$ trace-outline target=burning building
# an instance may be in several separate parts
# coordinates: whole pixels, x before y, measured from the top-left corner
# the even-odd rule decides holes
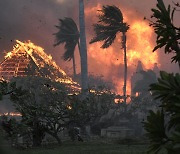
[[[143,71],[143,67],[141,61],[138,61],[137,67],[136,70],[131,77],[131,94],[132,96],[136,94],[135,93],[133,90],[135,86],[135,84],[138,80],[142,80],[143,77],[141,73],[139,72]]]
[[[131,96],[133,96],[137,95],[137,91],[134,89],[136,84],[137,84],[138,81],[142,81],[144,76],[143,77],[142,71],[144,71],[143,65],[141,61],[138,61],[137,67],[136,70],[131,77]],[[157,63],[154,63],[154,66],[152,70],[148,70],[154,74],[150,74],[154,76],[151,78],[146,78],[146,80],[150,80],[152,81],[147,81],[150,83],[154,81],[153,79],[155,78],[156,80],[158,76],[159,78],[159,69]],[[147,77],[150,75],[146,76]],[[143,86],[143,81],[142,84]]]
[[[45,53],[43,48],[37,46],[30,41],[26,42],[22,42],[18,40],[16,40],[16,44],[14,46],[12,51],[8,52],[4,58],[4,59],[0,64],[0,77],[8,81],[9,81],[14,77],[36,76],[44,77],[52,80],[57,82],[64,83],[70,93],[79,93],[81,89],[79,84],[78,83],[73,81],[53,60],[51,56]],[[3,115],[16,116],[20,113],[14,113],[14,108],[10,99],[8,95],[3,97],[2,103],[0,103],[0,116]]]
[[[13,48],[13,50],[7,53],[4,59],[0,64],[0,76],[5,79],[9,80],[14,77],[21,76],[33,75],[37,75],[49,78],[58,82],[64,83],[74,91],[79,91],[80,89],[80,85],[76,82],[75,82],[69,77],[67,75],[52,59],[52,57],[44,52],[44,49],[40,47],[35,45],[30,41],[26,42],[22,42],[18,40],[16,40],[16,44]]]

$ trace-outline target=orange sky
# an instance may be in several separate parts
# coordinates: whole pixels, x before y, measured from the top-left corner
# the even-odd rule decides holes
[[[116,84],[116,91],[120,93],[122,92],[123,80],[123,51],[121,48],[121,37],[120,33],[112,46],[105,50],[100,49],[101,43],[97,43],[90,45],[88,43],[93,36],[94,35],[92,25],[94,23],[98,20],[96,16],[97,12],[96,10],[101,8],[101,6],[109,4],[118,6],[123,13],[125,20],[130,26],[130,28],[127,34],[127,46],[128,68],[128,91],[130,94],[130,78],[136,67],[138,59],[142,61],[144,65],[144,68],[148,69],[152,68],[154,63],[157,62],[160,69],[170,72],[174,71],[175,72],[179,71],[178,66],[170,63],[170,56],[164,54],[163,49],[152,54],[152,50],[155,45],[155,35],[152,28],[148,26],[147,22],[143,20],[144,16],[149,17],[151,16],[151,8],[155,7],[156,0],[147,1],[141,0],[103,0],[85,0],[86,23],[86,27],[88,51],[88,55],[89,73],[101,75],[106,79]],[[11,50],[13,45],[13,40],[17,39],[23,41],[30,40],[36,44],[44,48],[47,53],[52,55],[53,59],[67,72],[72,73],[72,62],[65,62],[61,59],[63,52],[63,46],[53,47],[54,39],[53,33],[57,32],[57,29],[53,26],[58,24],[58,18],[71,17],[78,23],[78,0],[12,0],[6,0],[4,1],[0,1],[0,8],[1,12],[0,17],[0,38],[0,51],[1,49],[0,59],[4,58],[2,52]],[[76,59],[78,70],[80,65],[78,52],[76,50]],[[178,25],[179,19],[176,14],[175,20]]]

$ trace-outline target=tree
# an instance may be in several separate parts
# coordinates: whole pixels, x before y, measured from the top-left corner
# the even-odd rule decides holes
[[[150,140],[149,152],[155,153],[159,153],[178,154],[180,150],[180,92],[180,74],[171,74],[161,71],[160,74],[160,78],[158,78],[158,82],[150,85],[150,90],[152,94],[156,99],[160,100],[161,105],[159,110],[155,112],[152,110],[144,123],[144,127],[147,132],[146,134]],[[175,52],[175,56],[172,57],[172,61],[178,62],[180,67],[180,50],[178,42],[180,37],[180,29],[174,26],[173,21],[174,12],[177,11],[175,7],[171,13],[171,9],[170,4],[167,10],[165,6],[163,0],[158,0],[157,7],[159,9],[152,9],[153,15],[151,16],[157,20],[155,22],[151,21],[150,25],[154,27],[155,32],[157,35],[157,41],[156,39],[157,45],[153,51],[154,51],[161,47],[165,46],[165,53]],[[179,6],[178,2],[175,6]]]
[[[159,110],[156,112],[150,111],[149,116],[147,116],[147,120],[148,121],[144,122],[144,127],[147,132],[146,134],[150,140],[151,143],[149,147],[149,152],[153,152],[156,153],[161,152],[165,149],[164,154],[166,150],[164,145],[168,142],[168,139],[166,133],[165,122],[164,115],[163,111],[159,111]]]
[[[88,86],[90,90],[91,92],[91,90],[95,90],[98,91],[98,90],[102,92],[103,91],[109,89],[115,89],[115,87],[113,83],[104,79],[105,78],[101,75],[98,76],[98,75],[89,74],[88,77]],[[77,74],[76,80],[75,81],[79,83],[80,83],[81,78],[81,74]]]
[[[61,144],[61,139],[57,134],[65,128],[69,130],[74,126],[77,126],[83,128],[87,125],[93,124],[95,120],[100,118],[103,115],[107,113],[114,103],[114,94],[107,90],[102,91],[89,93],[85,99],[81,99],[81,95],[69,95],[68,88],[67,89],[63,83],[56,82],[47,78],[36,76],[29,76],[25,77],[19,77],[13,78],[9,85],[12,85],[13,91],[10,95],[16,110],[14,110],[22,115],[22,120],[19,122],[18,127],[15,125],[11,126],[14,128],[17,127],[16,131],[12,131],[15,137],[18,133],[22,136],[29,136],[33,143],[33,146],[40,146],[46,132],[56,139],[59,144]]]
[[[122,33],[122,47],[124,50],[124,83],[123,90],[124,102],[126,105],[126,91],[127,73],[127,66],[126,47],[126,32],[128,31],[129,27],[129,25],[123,21],[123,17],[122,13],[119,8],[118,8],[115,6],[103,6],[102,10],[100,10],[100,12],[103,13],[98,16],[99,20],[98,24],[94,24],[94,29],[96,36],[89,42],[92,43],[102,41],[104,41],[102,48],[108,48],[114,41],[118,32]]]
[[[88,91],[88,73],[87,56],[87,51],[86,40],[85,25],[84,8],[84,0],[79,0],[79,18],[80,32],[80,36],[78,34],[78,40],[79,38],[80,37],[80,42],[79,46],[81,61],[81,81],[82,91],[83,93]],[[72,42],[65,45],[65,48],[69,49],[69,48],[73,49],[73,48],[75,44],[76,40],[77,42],[77,36],[75,42],[73,41]],[[58,33],[56,33],[57,43],[55,45],[61,44],[59,43],[58,42],[59,38],[60,38]],[[62,32],[61,37],[63,43],[65,38],[66,38],[64,34]],[[72,32],[67,32],[66,35],[69,39]],[[72,23],[67,23],[68,26],[67,27],[71,25],[71,24],[74,25],[74,23],[70,22]],[[68,61],[67,54],[63,56],[67,58]],[[74,61],[73,63],[74,69],[75,67],[74,63],[75,63]],[[59,26],[55,26],[58,28],[59,28]],[[74,44],[74,45],[72,45],[70,44]],[[75,68],[74,71],[75,73]],[[70,47],[68,47],[69,45]]]
[[[83,100],[77,95],[72,96],[70,99],[71,100],[69,105],[71,108],[72,109],[68,110],[69,118],[70,121],[69,122],[76,125],[76,126],[81,127],[81,128],[94,122],[94,120],[99,118],[103,115],[106,114],[113,105],[114,103],[114,95],[109,91],[108,93],[106,90],[106,92],[99,94],[93,93],[89,93],[86,98],[87,99],[83,99]]]
[[[81,77],[82,91],[83,93],[88,91],[88,72],[87,55],[87,49],[86,40],[85,25],[84,8],[84,0],[79,0],[79,17],[80,33],[80,45],[81,61]]]
[[[171,53],[175,52],[175,56],[172,57],[172,61],[178,62],[180,68],[180,48],[179,44],[180,36],[180,28],[176,27],[173,22],[173,19],[175,11],[177,10],[175,6],[173,10],[171,10],[171,6],[169,4],[167,9],[164,4],[163,0],[157,0],[157,9],[152,8],[153,15],[150,17],[156,21],[150,21],[150,25],[153,26],[154,29],[156,34],[157,34],[157,41],[156,39],[157,46],[152,50],[155,51],[160,48],[165,47],[165,53]],[[178,3],[176,4],[177,8],[179,6]]]
[[[0,79],[0,100],[4,99],[3,98],[3,96],[8,95],[12,93],[13,93],[14,89],[15,89],[15,85],[11,84],[10,86],[7,81],[3,79]]]
[[[33,76],[35,77],[24,77],[22,78],[20,77],[13,79],[12,83],[16,82],[16,89],[11,95],[11,100],[12,100],[17,111],[22,114],[22,119],[21,124],[27,126],[30,130],[31,135],[32,133],[33,142],[33,146],[40,146],[45,132],[49,134],[55,138],[59,144],[61,144],[61,140],[58,135],[58,131],[59,132],[65,127],[67,118],[67,110],[68,110],[66,102],[67,96],[67,91],[64,85],[60,83],[55,82],[43,77]]]
[[[57,27],[59,31],[58,32],[54,34],[56,38],[56,43],[53,45],[56,46],[65,43],[65,47],[64,45],[65,51],[63,57],[64,60],[67,61],[73,60],[73,73],[75,78],[76,76],[76,69],[75,58],[74,54],[76,45],[78,45],[79,49],[79,53],[80,52],[79,37],[79,31],[76,24],[74,20],[70,18],[67,18],[63,19],[59,19],[60,23],[59,26],[56,26],[56,29]]]
[[[161,105],[160,104],[161,109],[156,112],[150,111],[150,115],[147,117],[147,121],[145,122],[144,123],[144,127],[147,132],[147,135],[151,142],[150,146],[149,151],[158,153],[157,152],[163,149],[165,149],[171,154],[177,153],[180,149],[180,76],[179,74],[173,75],[175,74],[169,74],[165,72],[160,72],[160,78],[158,79],[158,83],[152,84],[150,85],[150,89],[155,99],[160,99]]]

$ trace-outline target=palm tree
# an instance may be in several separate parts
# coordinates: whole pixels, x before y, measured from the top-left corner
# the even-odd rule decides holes
[[[127,66],[126,47],[126,33],[129,28],[129,24],[128,26],[127,23],[123,22],[123,16],[120,10],[120,9],[115,6],[103,6],[102,10],[100,10],[101,14],[99,15],[98,16],[99,20],[98,23],[93,25],[94,26],[94,30],[96,35],[90,42],[91,43],[102,41],[104,41],[103,46],[102,44],[101,48],[108,48],[114,41],[116,37],[117,33],[121,32],[122,34],[122,47],[124,50],[124,83],[123,90],[124,102],[126,105],[126,91],[127,73]]]
[[[87,57],[87,49],[86,40],[85,25],[84,8],[84,0],[79,0],[79,17],[80,33],[80,45],[81,61],[81,77],[82,91],[83,93],[88,91],[88,74]]]
[[[64,45],[65,51],[63,55],[63,59],[66,61],[70,61],[72,58],[73,64],[73,73],[75,78],[76,76],[76,67],[74,53],[76,45],[80,48],[79,43],[79,37],[80,35],[76,24],[74,20],[70,18],[65,18],[63,19],[59,19],[60,23],[58,24],[60,25],[55,27],[58,28],[59,31],[58,32],[54,34],[56,39],[55,42],[54,46],[55,46],[66,43],[65,44],[65,47]]]

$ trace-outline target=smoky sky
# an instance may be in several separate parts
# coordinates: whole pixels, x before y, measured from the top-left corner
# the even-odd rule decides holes
[[[59,18],[63,18],[66,16],[71,16],[72,11],[74,6],[72,2],[70,6],[67,0],[67,4],[63,4],[59,3],[55,0],[0,0],[0,33],[1,41],[0,39],[1,59],[3,50],[7,51],[11,50],[15,40],[17,39],[23,41],[30,40],[34,43],[45,48],[45,51],[53,55],[58,50],[53,47],[54,41],[54,37],[55,36],[51,35],[57,31],[54,25],[58,25],[58,20]]]
[[[2,61],[4,51],[10,51],[12,48],[16,39],[23,41],[30,40],[34,43],[38,45],[43,47],[47,53],[52,55],[54,60],[67,72],[72,72],[71,62],[64,62],[61,58],[63,51],[63,46],[53,47],[54,42],[54,38],[53,33],[58,32],[54,25],[58,25],[58,18],[71,17],[76,21],[78,25],[78,0],[0,0],[0,52],[1,50],[0,56]],[[95,6],[99,3],[103,5],[114,5],[118,4],[118,6],[128,10],[132,12],[130,18],[138,18],[143,20],[143,16],[150,17],[151,13],[151,8],[155,7],[156,0],[85,0],[85,8],[90,8]],[[162,49],[159,53],[159,63],[161,63],[161,69],[166,70],[170,72],[178,72],[178,66],[170,63],[170,56],[164,54]],[[96,16],[86,18],[86,22],[87,42],[88,44],[89,39],[93,34],[92,25]],[[91,59],[89,62],[92,69],[88,69],[92,72],[96,74],[93,70],[93,67],[96,67],[96,61]],[[113,70],[115,74],[123,75],[117,70],[121,70],[123,67],[123,65],[118,67],[122,68]],[[77,62],[77,66],[79,66],[79,59],[78,52],[76,52]],[[113,79],[109,71],[109,75]],[[175,20],[178,20],[177,16]],[[168,1],[164,1],[167,3]]]

